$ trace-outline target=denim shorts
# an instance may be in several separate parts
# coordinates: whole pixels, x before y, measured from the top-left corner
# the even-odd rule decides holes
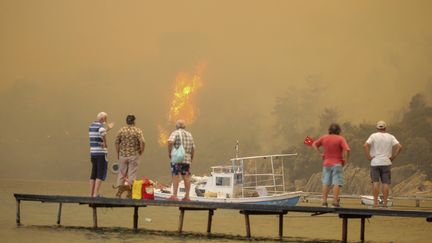
[[[342,165],[336,165],[332,166],[328,166],[330,167],[325,166],[323,167],[322,182],[323,185],[337,185],[341,186],[344,184],[343,167]]]

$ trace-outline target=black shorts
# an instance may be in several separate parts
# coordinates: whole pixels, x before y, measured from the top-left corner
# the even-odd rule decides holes
[[[380,182],[384,184],[391,184],[391,166],[389,165],[387,166],[371,166],[370,173],[371,178],[372,182]]]
[[[106,155],[92,155],[91,158],[92,167],[90,179],[94,180],[95,179],[99,179],[103,181],[106,179],[107,173],[107,164]]]
[[[171,170],[172,176],[180,175],[185,176],[191,175],[190,174],[190,164],[182,163],[174,163],[176,164],[171,164]]]

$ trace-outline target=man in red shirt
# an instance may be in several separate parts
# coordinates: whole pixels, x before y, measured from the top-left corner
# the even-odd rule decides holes
[[[340,189],[344,183],[343,171],[343,167],[348,161],[350,149],[344,137],[340,136],[341,129],[339,125],[333,122],[329,127],[329,134],[321,137],[313,143],[313,147],[317,152],[323,159],[322,190],[322,206],[326,207],[328,206],[327,201],[328,194],[330,189],[330,185],[333,185],[333,207],[340,207],[339,200]],[[324,146],[324,153],[322,153],[319,148]]]

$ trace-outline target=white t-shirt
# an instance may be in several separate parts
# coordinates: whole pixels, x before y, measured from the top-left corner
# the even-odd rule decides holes
[[[377,132],[370,135],[366,142],[370,145],[370,156],[374,158],[371,161],[371,166],[385,166],[393,164],[390,159],[391,155],[392,157],[393,146],[400,143],[398,141],[393,135],[383,132]]]

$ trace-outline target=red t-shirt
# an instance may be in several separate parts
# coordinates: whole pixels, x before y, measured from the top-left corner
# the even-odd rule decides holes
[[[318,147],[318,148],[322,146],[324,147],[324,158],[323,165],[326,166],[333,166],[339,164],[343,164],[344,162],[343,156],[342,152],[345,150],[350,150],[350,149],[344,137],[343,137],[339,135],[332,134],[328,134],[321,137],[313,143]]]

